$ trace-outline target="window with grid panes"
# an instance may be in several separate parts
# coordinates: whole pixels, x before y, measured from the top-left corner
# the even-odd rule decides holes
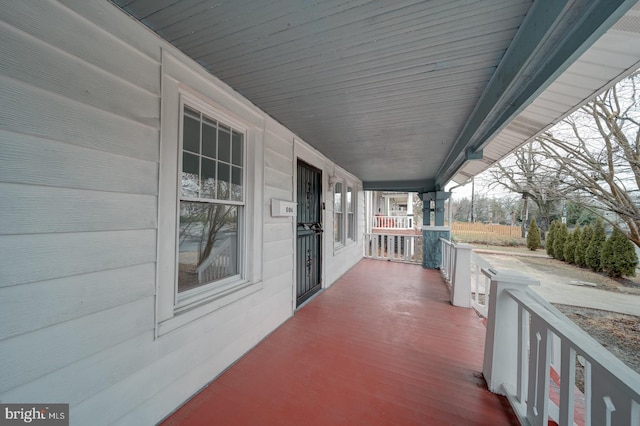
[[[179,204],[177,293],[186,293],[203,286],[240,275],[240,261],[239,232],[242,226],[244,201],[244,150],[245,136],[243,132],[196,109],[185,104],[182,111],[181,172],[179,194]]]
[[[354,241],[355,239],[355,222],[354,217],[355,195],[352,187],[347,185],[346,197],[346,201],[347,239]]]
[[[334,243],[337,247],[344,244],[344,224],[343,201],[343,182],[336,182],[334,188]]]

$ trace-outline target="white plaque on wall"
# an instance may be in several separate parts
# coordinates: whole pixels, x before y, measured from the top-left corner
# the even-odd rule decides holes
[[[271,199],[271,215],[275,217],[277,216],[286,217],[291,217],[296,216],[297,212],[297,203],[289,201],[282,200],[276,199]]]

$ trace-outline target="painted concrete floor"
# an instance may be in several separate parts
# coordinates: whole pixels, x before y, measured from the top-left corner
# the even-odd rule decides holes
[[[448,301],[450,292],[437,272],[419,266],[364,259],[349,271],[331,287],[296,312],[294,316],[165,421],[163,425],[510,425],[518,423],[505,398],[489,393],[481,375],[485,328],[473,310],[453,307]]]

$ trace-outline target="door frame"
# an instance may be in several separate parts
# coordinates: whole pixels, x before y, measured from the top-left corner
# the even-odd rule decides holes
[[[293,180],[293,202],[298,203],[298,193],[297,182],[298,176],[297,169],[298,159],[320,170],[321,174],[321,184],[322,190],[320,194],[320,202],[322,207],[321,216],[323,227],[327,220],[325,207],[326,199],[325,191],[328,186],[327,170],[325,166],[326,162],[324,156],[294,136],[293,141]],[[292,292],[292,312],[295,312],[299,307],[296,306],[297,290],[297,217],[292,221],[293,239],[293,276],[291,292]],[[327,257],[326,248],[326,236],[327,232],[326,229],[321,238],[321,247],[320,251],[322,257],[321,268],[321,291],[326,288],[326,261]]]

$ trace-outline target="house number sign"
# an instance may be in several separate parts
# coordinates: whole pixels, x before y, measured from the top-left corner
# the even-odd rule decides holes
[[[297,203],[283,200],[275,199],[271,199],[271,215],[274,217],[292,217],[297,215]]]

